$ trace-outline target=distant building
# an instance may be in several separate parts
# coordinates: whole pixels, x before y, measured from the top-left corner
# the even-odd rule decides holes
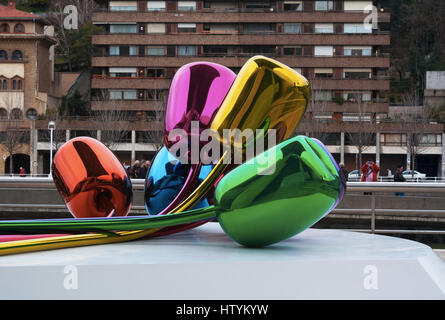
[[[307,113],[309,117],[320,118],[333,121],[348,121],[357,117],[357,97],[363,101],[363,111],[367,117],[376,118],[387,114],[389,105],[388,100],[390,59],[387,48],[390,44],[389,24],[390,12],[379,11],[378,29],[367,28],[364,23],[371,11],[367,12],[374,1],[326,1],[246,0],[224,1],[218,0],[168,1],[107,1],[106,6],[93,14],[93,23],[102,28],[102,32],[92,37],[93,44],[99,53],[93,58],[92,97],[92,110],[103,110],[117,105],[135,119],[148,120],[154,118],[154,110],[165,107],[169,87],[174,74],[182,65],[196,61],[209,61],[227,66],[237,73],[246,61],[254,55],[263,55],[277,59],[304,75],[311,81],[315,101],[323,103],[323,112],[315,112],[311,105]],[[344,153],[347,148],[335,149],[338,157],[345,158],[348,165],[355,161],[355,155]],[[340,129],[335,129],[331,136],[331,141],[339,145],[341,138]],[[132,154],[138,156],[144,150],[131,150]]]
[[[424,93],[424,105],[432,107],[437,107],[445,105],[445,71],[428,71],[426,74],[426,87]]]
[[[6,132],[13,126],[15,130],[28,130],[29,135],[22,139],[24,143],[20,143],[20,149],[14,152],[14,161],[13,171],[17,173],[20,166],[24,167],[27,173],[33,171],[36,161],[36,152],[29,143],[32,138],[32,120],[45,113],[48,106],[48,94],[51,90],[53,70],[52,63],[52,49],[57,41],[46,31],[47,22],[39,16],[16,9],[15,1],[9,1],[7,6],[0,6],[0,124],[2,133],[0,154],[4,161],[0,161],[0,172],[9,172],[9,166],[10,156],[5,147]]]

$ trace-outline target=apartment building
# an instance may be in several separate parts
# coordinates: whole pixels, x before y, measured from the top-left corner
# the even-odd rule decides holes
[[[326,134],[326,143],[336,158],[352,170],[355,166],[357,148],[352,144],[348,130],[360,130],[350,124],[365,119],[375,123],[381,122],[373,137],[374,141],[364,152],[365,156],[376,160],[385,168],[394,168],[397,164],[409,161],[400,126],[388,122],[389,104],[388,100],[390,56],[390,34],[389,29],[390,13],[376,1],[323,0],[319,1],[253,0],[224,1],[218,0],[168,1],[108,1],[106,6],[93,15],[93,23],[102,29],[92,40],[99,53],[93,58],[92,97],[91,105],[93,110],[104,110],[118,108],[127,112],[128,117],[148,122],[157,118],[158,111],[165,107],[171,80],[178,68],[185,64],[196,61],[208,61],[222,64],[237,72],[250,57],[259,54],[274,58],[297,70],[311,81],[313,95],[306,119],[298,129],[303,133],[313,134],[313,122],[321,122],[321,131]],[[436,157],[435,164],[438,173],[442,157],[442,125],[430,129],[434,144],[432,152]],[[140,135],[132,132],[133,146]],[[141,151],[132,149],[132,158],[137,157]]]
[[[0,163],[0,172],[10,173],[10,153],[13,153],[14,161],[13,172],[18,172],[21,165],[29,173],[36,163],[37,152],[29,142],[33,137],[33,122],[38,116],[46,112],[48,101],[48,94],[50,90],[52,78],[52,48],[56,44],[56,40],[46,32],[47,23],[39,16],[15,9],[15,1],[9,1],[7,6],[0,6],[0,137],[0,152],[2,159]],[[13,142],[14,147],[10,147]]]

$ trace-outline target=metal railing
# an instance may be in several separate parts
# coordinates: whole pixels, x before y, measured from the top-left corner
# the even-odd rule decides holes
[[[378,214],[390,214],[421,215],[428,214],[445,215],[445,210],[419,209],[388,209],[376,207],[376,197],[382,193],[414,193],[445,194],[445,182],[435,183],[427,182],[423,183],[407,182],[348,182],[346,194],[357,193],[366,193],[370,198],[370,208],[336,208],[330,213],[335,214],[370,214],[370,229],[347,229],[345,230],[381,234],[418,234],[445,235],[445,230],[406,230],[384,229],[376,229],[376,218]],[[53,179],[49,177],[29,177],[23,178],[0,176],[0,189],[17,190],[26,188],[39,189],[56,189]],[[56,204],[0,204],[0,209],[10,208],[15,209],[64,209],[66,205]],[[133,190],[144,191],[145,179],[131,179]],[[143,211],[145,206],[133,206],[132,209],[139,211]]]

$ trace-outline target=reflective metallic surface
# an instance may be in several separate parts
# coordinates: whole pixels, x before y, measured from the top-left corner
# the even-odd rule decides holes
[[[264,129],[265,133],[268,129],[276,129],[277,143],[289,137],[300,122],[303,116],[310,98],[310,89],[309,82],[301,75],[292,69],[277,61],[263,56],[255,56],[247,61],[240,71],[216,115],[211,125],[211,129],[217,131],[221,143],[230,146],[235,142],[223,140],[225,129],[237,129],[241,130],[250,129],[254,131],[258,129]],[[245,146],[235,143],[235,149],[242,150]]]
[[[226,67],[218,64],[207,62],[194,62],[183,66],[176,72],[171,84],[169,94],[165,118],[165,144],[169,149],[176,141],[169,141],[168,136],[174,129],[181,129],[186,131],[190,138],[192,134],[192,122],[199,122],[199,134],[203,129],[208,129],[215,114],[218,109],[236,77],[235,73]]]
[[[162,211],[154,210],[159,214],[166,214],[183,202],[186,197],[190,195],[198,182],[201,169],[201,161],[199,158],[199,150],[202,146],[199,142],[199,135],[203,130],[208,129],[215,114],[222,102],[234,80],[236,75],[229,69],[224,66],[218,64],[207,62],[195,62],[183,66],[176,72],[171,84],[169,94],[165,117],[164,141],[169,151],[174,144],[180,145],[185,143],[188,151],[185,157],[193,163],[187,170],[188,174],[182,188],[168,205],[162,204]],[[191,159],[191,152],[193,148],[191,140],[195,134],[198,151],[194,153],[197,159]],[[186,136],[179,136],[173,137],[170,141],[169,136],[175,129],[181,129]],[[152,182],[148,180],[147,186],[148,190]],[[194,125],[198,125],[197,130],[193,130]]]
[[[135,230],[151,228],[161,228],[210,219],[217,216],[224,231],[234,240],[246,246],[265,246],[284,240],[304,230],[318,221],[332,210],[340,194],[341,185],[338,170],[330,155],[316,142],[304,136],[298,136],[282,143],[276,147],[256,157],[253,161],[243,164],[224,176],[218,184],[215,193],[215,206],[175,214],[144,217],[121,217],[78,219],[55,219],[20,221],[0,221],[0,228],[2,232],[10,230],[30,231],[53,230],[75,231],[114,230]],[[0,243],[0,254],[4,251]]]
[[[329,166],[317,157],[313,147],[301,140],[299,148],[292,138],[276,148],[283,154],[282,159],[276,159],[276,167],[278,174],[254,176],[255,166],[246,163],[228,173],[218,184],[219,202],[215,203],[218,209],[220,222],[225,230],[235,241],[248,246],[262,246],[282,240],[315,222],[332,208],[338,195],[339,185],[333,186],[339,180],[337,171],[327,174]],[[189,129],[190,121],[199,119],[203,130],[206,124],[220,134],[220,144],[244,150],[245,145],[223,140],[225,129],[263,129],[266,134],[268,129],[276,129],[278,143],[288,138],[300,121],[305,111],[310,94],[310,88],[306,79],[291,69],[272,59],[258,56],[249,60],[242,69],[231,86],[212,87],[216,78],[209,73],[199,85],[188,87],[187,81],[180,81],[171,87],[169,105],[166,117],[166,133],[176,128]],[[116,217],[121,214],[113,194],[103,187],[97,193],[79,201],[73,201],[79,194],[82,199],[82,192],[90,192],[92,188],[81,188],[85,185],[92,187],[102,182],[102,176],[95,173],[108,172],[91,170],[91,176],[80,169],[80,182],[65,178],[79,176],[77,166],[66,165],[54,166],[55,178],[59,190],[75,216],[81,215],[87,207],[99,216],[117,216],[99,221],[88,221],[105,225],[106,220],[123,219],[117,224],[124,223],[121,230],[132,230],[130,221],[125,224],[126,217]],[[4,254],[128,241],[156,234],[162,227],[158,224],[154,229],[83,234],[17,241],[0,244],[0,254]],[[191,167],[184,187],[172,203],[159,214],[176,213],[188,210],[200,201],[230,167],[222,160],[232,158],[226,152],[201,184],[195,185],[200,172],[200,164]],[[198,93],[208,92],[208,98],[214,90],[219,94],[215,96],[224,100],[220,106],[211,99],[218,110],[212,121],[202,96],[198,97]],[[174,226],[178,232],[184,228],[175,224],[178,218],[182,224],[194,222],[191,213],[184,212],[181,217],[167,216],[164,226]],[[179,84],[184,84],[183,92],[194,93],[187,97],[187,104],[178,99],[179,106],[177,111],[173,92]],[[120,192],[128,200],[128,211],[131,204],[131,183]],[[307,165],[311,179],[305,179],[312,188],[302,184],[301,178],[305,176]],[[283,214],[282,209],[298,208],[298,214]],[[211,206],[203,209],[207,218],[214,213]],[[231,87],[227,96],[219,89]],[[285,187],[294,185],[300,188],[293,193],[294,189]],[[90,149],[100,149],[97,145],[91,144]],[[192,193],[186,192],[185,187],[194,189]],[[295,174],[300,180],[288,179]],[[288,185],[276,183],[287,180]],[[226,199],[232,199],[233,204],[229,205]],[[315,202],[311,203],[305,201],[305,197]],[[65,153],[77,155],[72,150]],[[152,226],[152,220],[147,220],[148,225]],[[183,219],[188,213],[191,219]],[[68,158],[58,164],[67,163]],[[207,117],[196,116],[201,113]],[[258,231],[256,239],[253,232]],[[87,216],[96,216],[89,212]],[[142,228],[138,222],[136,228]],[[249,192],[256,197],[248,196]],[[205,219],[201,215],[199,221]],[[258,219],[253,218],[257,213]],[[291,166],[298,163],[302,165]]]
[[[124,216],[128,214],[132,203],[132,189],[131,182],[126,173],[122,165],[110,150],[98,140],[88,137],[77,137],[67,142],[59,149],[54,158],[52,169],[53,178],[56,186],[62,198],[73,216],[78,218],[91,217]]]
[[[254,247],[269,245],[281,241],[299,233],[318,221],[332,210],[339,196],[341,185],[339,175],[331,159],[318,144],[306,137],[298,136],[282,143],[255,158],[254,164],[244,164],[229,172],[219,183],[215,193],[215,206],[218,211],[218,219],[224,231],[235,241],[243,245]],[[270,163],[269,167],[273,173],[269,175],[258,175],[258,167],[257,163]]]
[[[186,182],[190,169],[190,165],[184,165],[171,154],[165,146],[156,154],[156,155],[151,165],[150,170],[146,177],[144,195],[145,204],[147,211],[150,215],[155,215],[160,213],[170,204],[183,188]],[[202,166],[196,184],[201,183],[208,175],[214,165],[208,165],[206,166]],[[209,204],[207,199],[203,199],[193,208],[207,207]],[[192,192],[195,187],[193,184]]]

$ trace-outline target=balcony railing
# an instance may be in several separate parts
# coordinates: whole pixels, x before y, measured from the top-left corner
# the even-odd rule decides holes
[[[309,9],[301,10],[279,10],[274,6],[269,7],[261,8],[239,8],[235,7],[231,8],[203,8],[200,10],[169,10],[165,9],[153,10],[138,10],[126,11],[110,10],[110,8],[96,8],[93,12],[102,13],[145,13],[153,13],[153,14],[166,12],[171,13],[297,13],[301,14],[306,13],[345,13],[362,14],[366,14],[361,10],[347,10],[349,11],[335,9],[331,10],[307,10]],[[381,15],[384,13],[386,14],[390,13],[390,10],[385,8],[383,11],[379,11]]]

